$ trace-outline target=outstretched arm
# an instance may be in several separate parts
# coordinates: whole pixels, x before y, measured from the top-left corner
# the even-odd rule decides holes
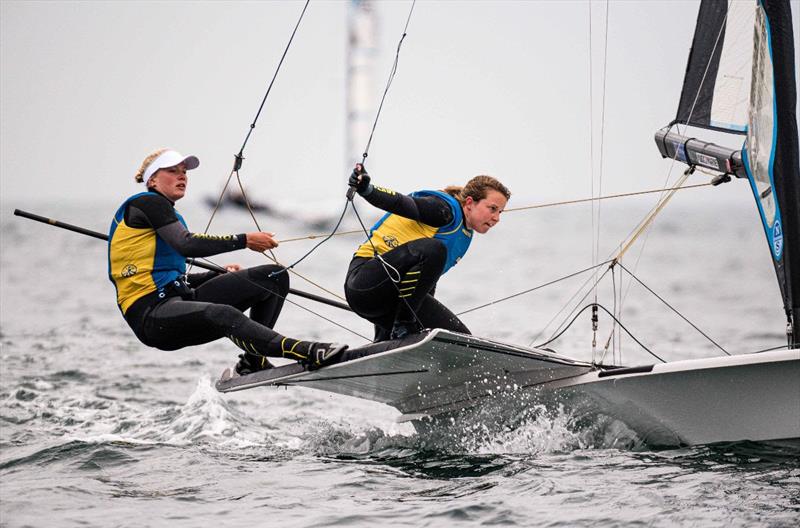
[[[155,230],[159,236],[182,255],[186,257],[200,257],[209,256],[241,249],[246,246],[247,237],[243,234],[235,235],[211,235],[200,233],[193,233],[187,230],[183,224],[176,220]]]
[[[157,195],[147,195],[136,199],[130,203],[125,214],[125,221],[130,227],[139,228],[152,227],[164,241],[185,257],[200,257],[213,255],[241,249],[247,247],[256,251],[262,251],[276,247],[278,243],[272,238],[272,234],[259,232],[233,235],[210,235],[199,233],[192,233],[179,221],[171,204],[165,197]]]
[[[371,205],[392,213],[435,227],[441,227],[450,223],[453,218],[450,205],[442,199],[434,196],[417,197],[401,194],[386,188],[374,187],[372,192],[364,197]]]
[[[370,183],[371,179],[369,175],[361,164],[357,164],[348,184],[353,188],[366,200],[372,205],[388,212],[402,216],[435,227],[441,227],[451,222],[453,218],[450,205],[442,199],[434,196],[416,197],[401,194],[389,189],[374,186]]]

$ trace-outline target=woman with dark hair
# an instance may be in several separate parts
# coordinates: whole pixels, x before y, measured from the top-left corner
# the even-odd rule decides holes
[[[442,328],[469,334],[469,330],[453,313],[433,297],[437,280],[465,255],[474,233],[486,233],[497,224],[511,194],[507,188],[495,178],[483,175],[474,177],[463,187],[450,186],[441,191],[427,190],[405,195],[374,185],[361,164],[357,164],[348,182],[367,202],[388,212],[370,230],[368,240],[357,249],[349,267],[345,284],[346,299],[355,312],[375,325],[375,341],[400,338],[427,328]]]
[[[116,289],[119,309],[136,336],[143,344],[163,350],[171,350],[206,343],[226,336],[243,351],[234,371],[242,375],[272,367],[266,357],[282,357],[296,360],[313,368],[333,362],[346,347],[330,343],[307,342],[283,336],[273,330],[289,288],[289,276],[278,265],[264,265],[242,270],[238,265],[227,265],[228,273],[211,272],[186,275],[186,258],[209,256],[246,248],[259,252],[278,247],[273,233],[259,232],[231,235],[212,235],[190,232],[183,218],[174,208],[175,202],[185,195],[188,181],[186,172],[200,166],[196,156],[184,156],[171,149],[160,149],[146,157],[135,177],[136,181],[146,185],[147,190],[127,198],[116,212],[110,228],[108,249],[109,277]],[[242,312],[250,309],[250,318]]]

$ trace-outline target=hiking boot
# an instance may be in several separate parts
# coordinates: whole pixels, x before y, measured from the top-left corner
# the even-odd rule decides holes
[[[349,346],[336,343],[324,343],[314,342],[309,345],[309,352],[307,358],[300,361],[310,369],[314,369],[322,367],[338,361],[342,352],[346,350]]]
[[[239,375],[248,375],[260,371],[270,369],[275,367],[266,359],[268,357],[245,352],[247,353],[240,354],[238,363],[234,367],[235,372]]]

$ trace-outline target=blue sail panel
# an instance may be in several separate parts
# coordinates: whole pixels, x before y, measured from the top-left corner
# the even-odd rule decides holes
[[[796,109],[797,95],[791,6],[788,0],[760,0],[757,4],[754,23],[751,85],[747,137],[742,157],[766,235],[783,299],[787,320],[787,331],[790,346],[800,347],[800,171]]]

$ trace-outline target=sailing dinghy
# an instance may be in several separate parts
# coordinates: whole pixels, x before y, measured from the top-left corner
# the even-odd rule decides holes
[[[216,383],[221,393],[263,386],[304,386],[384,403],[402,412],[401,420],[409,420],[420,426],[491,402],[511,405],[512,401],[558,402],[579,415],[603,415],[622,421],[649,445],[688,445],[747,440],[758,441],[800,438],[800,207],[800,177],[796,115],[796,88],[791,10],[788,0],[763,0],[744,2],[702,1],[676,119],[656,135],[657,145],[663,157],[719,172],[717,183],[737,178],[748,180],[763,224],[785,308],[788,345],[785,350],[629,367],[612,367],[572,360],[547,350],[526,348],[436,329],[398,341],[375,343],[348,351],[339,363],[312,372],[294,364],[245,376],[225,377]],[[688,128],[743,136],[743,146],[737,149],[698,139]]]

